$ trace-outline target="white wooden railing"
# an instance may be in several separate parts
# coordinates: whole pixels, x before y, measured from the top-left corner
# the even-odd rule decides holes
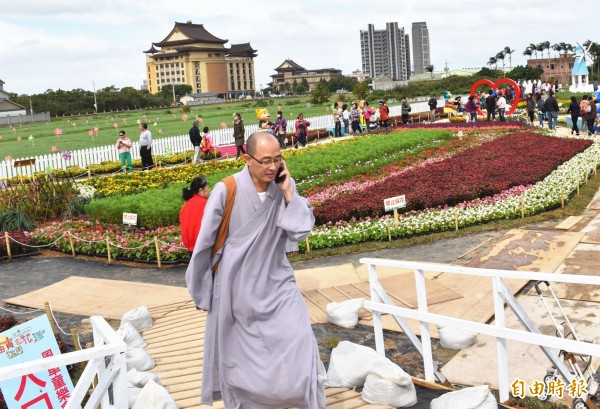
[[[83,409],[94,409],[98,406],[102,409],[128,409],[126,370],[126,345],[122,339],[101,316],[94,316],[89,319],[93,327],[94,347],[86,349],[0,368],[0,382],[10,379],[24,376],[53,368],[87,361],[87,364],[72,392],[64,409],[71,409],[80,408],[83,400],[87,394],[95,377],[97,377],[97,383],[92,394]]]
[[[105,161],[119,161],[119,154],[114,144],[104,146],[71,151],[69,160],[65,160],[60,152],[45,155],[17,158],[7,161],[0,157],[0,180],[20,176],[30,176],[32,172],[44,172],[48,169],[66,169],[70,166],[77,166],[84,169],[93,164],[98,164]],[[191,150],[191,146],[188,134],[153,139],[152,150],[154,155],[163,155],[168,152],[179,153]],[[211,130],[210,134],[212,138],[213,145],[218,146],[232,145],[234,141],[233,136],[233,128]],[[331,114],[307,118],[311,123],[310,129],[325,129],[334,125]],[[412,113],[424,112],[428,111],[427,102],[411,103]],[[35,165],[22,167],[17,169],[13,165],[15,160],[35,159]],[[249,124],[248,120],[245,125],[246,137],[258,130],[258,123]],[[132,159],[139,159],[139,142],[134,142],[131,151]],[[400,115],[400,106],[390,106],[390,115],[395,116]],[[288,132],[292,131],[295,118],[288,122]],[[438,101],[438,108],[444,105],[444,99]]]
[[[540,334],[538,327],[521,307],[504,283],[503,279],[513,279],[593,285],[600,286],[600,277],[583,275],[558,274],[475,268],[431,263],[382,259],[362,258],[360,262],[368,265],[371,296],[371,301],[366,301],[363,307],[373,311],[376,350],[385,356],[384,340],[381,317],[382,313],[391,314],[422,355],[426,381],[435,382],[436,372],[432,352],[429,324],[443,325],[466,331],[492,336],[496,338],[500,402],[506,402],[509,398],[509,383],[506,340],[516,341],[539,346],[554,366],[568,383],[575,378],[566,367],[558,353],[559,349],[575,353],[600,357],[600,345]],[[425,271],[430,272],[487,277],[492,281],[494,305],[494,324],[484,324],[428,312]],[[395,306],[378,280],[377,266],[414,270],[418,306],[417,310]],[[520,321],[527,330],[510,329],[505,327],[505,305],[511,308]],[[407,324],[405,319],[412,319],[420,322],[421,337],[420,341]]]

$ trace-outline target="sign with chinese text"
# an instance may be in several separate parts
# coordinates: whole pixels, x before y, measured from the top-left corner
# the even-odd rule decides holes
[[[406,207],[406,202],[405,195],[400,196],[384,199],[384,207],[386,212]]]
[[[11,379],[0,383],[0,388],[9,409],[55,409],[64,408],[73,390],[73,385],[66,367],[52,368],[24,376]],[[4,367],[61,354],[46,314],[38,317],[0,333],[0,366]]]
[[[123,224],[128,225],[137,226],[137,214],[135,213],[123,213]]]

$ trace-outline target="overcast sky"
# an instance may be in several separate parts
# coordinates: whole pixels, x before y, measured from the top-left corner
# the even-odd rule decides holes
[[[432,61],[437,71],[443,70],[446,60],[450,69],[485,66],[489,59],[506,46],[517,50],[513,55],[513,65],[526,63],[522,54],[527,44],[545,41],[575,43],[593,37],[594,22],[590,21],[587,31],[582,25],[587,16],[578,8],[571,10],[563,0],[504,0],[500,2],[485,0],[354,0],[334,1],[312,0],[267,0],[259,1],[237,0],[206,1],[201,0],[0,0],[0,77],[5,83],[5,90],[22,94],[42,93],[48,89],[92,89],[93,80],[97,89],[112,85],[120,88],[127,86],[141,87],[145,72],[145,51],[154,42],[160,42],[172,29],[175,21],[201,24],[216,37],[230,40],[228,44],[249,42],[258,52],[255,62],[256,85],[266,87],[274,70],[284,59],[289,58],[308,69],[331,67],[341,69],[345,75],[361,67],[360,32],[370,23],[383,30],[386,22],[398,22],[410,35],[412,22],[426,21],[429,29]]]

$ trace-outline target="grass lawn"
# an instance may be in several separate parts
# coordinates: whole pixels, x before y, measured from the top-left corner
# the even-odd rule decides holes
[[[101,113],[93,115],[53,118],[51,122],[21,125],[13,127],[0,126],[0,160],[7,156],[18,158],[50,154],[53,146],[57,146],[59,151],[89,148],[114,144],[118,138],[118,130],[125,130],[130,139],[137,142],[140,133],[137,121],[147,122],[150,130],[155,138],[187,134],[192,125],[192,121],[197,117],[204,118],[201,127],[207,126],[211,129],[218,129],[222,123],[226,123],[228,127],[232,126],[232,115],[240,111],[247,125],[256,124],[255,108],[268,108],[273,121],[280,105],[286,119],[295,118],[301,112],[307,117],[323,115],[327,114],[326,107],[330,113],[333,102],[307,107],[307,97],[296,97],[258,101],[242,101],[203,106],[193,106],[187,114],[188,120],[182,121],[183,112],[181,107],[165,109],[125,111],[116,113]],[[96,127],[100,131],[92,138],[88,132]],[[55,136],[54,131],[57,127],[63,131],[60,137]],[[27,139],[33,135],[33,142]],[[118,124],[119,128],[115,128],[114,124]]]

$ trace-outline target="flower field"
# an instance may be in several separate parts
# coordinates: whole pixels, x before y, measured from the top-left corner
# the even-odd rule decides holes
[[[369,217],[381,217],[383,213],[383,202],[385,198],[401,195],[406,195],[407,206],[405,211],[420,210],[446,205],[453,206],[461,202],[494,195],[515,186],[532,184],[546,176],[554,169],[574,155],[583,151],[592,144],[591,140],[555,138],[551,138],[529,132],[523,131],[507,135],[485,144],[462,151],[447,159],[381,179],[378,183],[359,187],[355,190],[326,200],[315,207],[314,212],[317,224]]]
[[[318,223],[309,236],[311,250],[375,240],[384,240],[453,229],[479,223],[537,213],[560,205],[593,170],[600,158],[600,143],[589,139],[571,139],[550,137],[515,128],[517,124],[473,127],[455,124],[444,124],[444,130],[404,131],[381,136],[360,138],[285,152],[286,159],[302,193],[313,206]],[[108,238],[112,257],[156,261],[155,239],[159,243],[160,258],[164,261],[186,260],[189,255],[182,244],[176,217],[181,185],[169,186],[174,183],[185,182],[200,174],[207,174],[212,183],[240,169],[242,161],[224,161],[90,180],[97,192],[90,208],[95,204],[102,209],[91,218],[100,216],[103,221],[77,220],[51,224],[32,233],[32,239],[70,254],[69,233],[74,236],[73,245],[76,253],[106,255]],[[159,220],[162,224],[145,229],[123,227],[118,219],[107,224],[109,208],[119,217],[127,205],[136,201],[149,204],[154,209],[145,217]],[[408,206],[400,217],[398,227],[383,211],[383,198],[405,194]],[[160,208],[167,207],[169,199],[171,203],[169,210],[175,217],[160,215]],[[305,250],[305,243],[300,243],[300,248]]]

